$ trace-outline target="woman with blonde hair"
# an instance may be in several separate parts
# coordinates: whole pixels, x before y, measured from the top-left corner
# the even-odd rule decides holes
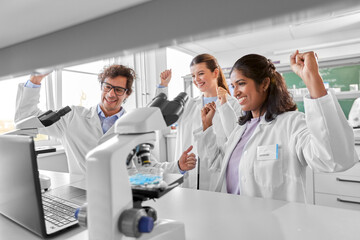
[[[217,180],[218,175],[218,171],[208,172],[207,160],[202,155],[201,150],[196,147],[194,140],[193,131],[202,125],[200,111],[207,103],[214,102],[220,111],[214,116],[214,125],[216,134],[216,138],[219,144],[224,143],[235,127],[237,117],[240,115],[241,109],[235,98],[231,96],[228,87],[224,74],[215,57],[209,54],[201,54],[192,59],[190,64],[190,68],[193,84],[203,93],[199,96],[194,98],[190,98],[185,107],[182,115],[178,121],[175,155],[174,159],[178,159],[182,152],[191,145],[194,146],[193,151],[199,158],[197,171],[193,170],[185,173],[183,187],[200,189],[205,190],[214,190],[214,184]],[[157,93],[164,92],[167,94],[167,88],[171,78],[171,70],[166,70],[160,74],[161,81],[160,85],[157,89]]]

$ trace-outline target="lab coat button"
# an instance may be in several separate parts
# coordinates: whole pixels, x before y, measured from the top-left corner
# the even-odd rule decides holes
[[[247,151],[245,151],[244,154],[245,156],[247,153]]]

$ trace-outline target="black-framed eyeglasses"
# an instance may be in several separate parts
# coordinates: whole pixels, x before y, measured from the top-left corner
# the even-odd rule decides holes
[[[110,92],[112,88],[113,90],[114,88],[114,92],[117,96],[121,96],[124,95],[124,94],[128,89],[122,87],[116,86],[114,86],[108,83],[104,82],[102,82],[101,85],[101,90],[105,92]]]

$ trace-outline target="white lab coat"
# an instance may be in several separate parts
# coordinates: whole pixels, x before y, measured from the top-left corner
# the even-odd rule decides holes
[[[175,155],[174,159],[179,159],[183,151],[185,151],[190,145],[194,145],[192,151],[200,160],[200,176],[199,189],[214,191],[219,174],[219,170],[210,171],[208,170],[207,161],[201,150],[199,151],[195,142],[193,133],[197,128],[202,127],[201,114],[201,110],[203,107],[203,96],[189,99],[185,106],[184,111],[177,122],[178,123],[176,139]],[[218,99],[216,102],[216,106],[217,110],[214,117],[213,122],[214,127],[218,144],[224,144],[231,133],[236,126],[237,120],[241,113],[241,107],[236,99],[228,94],[228,102],[222,105]],[[198,168],[196,168],[187,172],[184,176],[184,182],[181,186],[188,188],[197,188],[197,173]],[[168,88],[157,88],[156,94],[163,93],[167,94]]]
[[[56,138],[60,140],[64,148],[67,158],[70,173],[83,174],[85,175],[86,167],[86,154],[105,139],[111,136],[114,132],[114,125],[104,134],[103,133],[100,119],[97,112],[97,106],[92,107],[89,109],[79,106],[71,106],[71,111],[64,116],[59,121],[48,127],[39,129],[39,133],[48,135]],[[40,96],[40,88],[26,88],[22,82],[18,87],[16,105],[15,122],[16,122],[30,116],[38,116],[43,113],[37,106]],[[160,167],[164,169],[164,173],[174,172],[179,173],[177,162],[169,163],[165,162],[163,163],[152,161],[152,165],[155,167]]]
[[[348,118],[349,124],[353,127],[360,127],[360,98],[357,98],[354,102],[350,110]]]
[[[289,201],[306,202],[306,168],[307,164],[313,171],[330,172],[343,171],[353,166],[358,160],[354,147],[354,138],[353,133],[339,104],[334,93],[329,91],[327,95],[318,99],[304,98],[305,110],[306,114],[296,111],[287,112],[280,115],[270,122],[266,122],[262,117],[259,124],[245,146],[239,163],[239,180],[240,194],[244,196],[269,198]],[[195,136],[200,146],[206,150],[207,155],[211,160],[208,167],[220,170],[220,178],[216,185],[216,191],[227,192],[226,181],[226,171],[230,157],[246,127],[238,125],[225,145],[216,144],[213,127],[209,127],[204,133],[201,128],[196,130]],[[261,147],[274,145],[278,144],[278,159],[261,160]]]

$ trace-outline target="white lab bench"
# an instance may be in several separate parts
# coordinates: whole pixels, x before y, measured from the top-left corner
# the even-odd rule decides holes
[[[360,211],[296,203],[267,199],[245,197],[227,194],[180,188],[179,186],[155,202],[151,200],[144,202],[143,206],[149,205],[155,208],[159,218],[177,220],[185,223],[186,240],[210,239],[270,239],[313,240],[324,239],[358,240],[360,235]],[[31,240],[40,238],[6,218],[0,214],[0,239],[24,239]],[[86,229],[81,227],[75,227],[51,239],[70,239],[75,240],[88,239],[88,233]],[[65,173],[58,173],[46,171],[40,172],[52,177],[53,186],[60,186],[76,179],[75,177]]]

